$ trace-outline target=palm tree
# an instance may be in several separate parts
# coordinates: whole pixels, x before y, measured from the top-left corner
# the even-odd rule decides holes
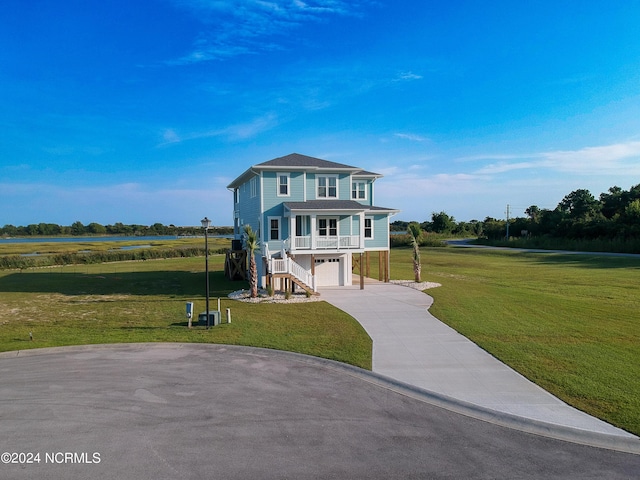
[[[420,256],[419,243],[422,232],[420,226],[417,222],[413,222],[408,225],[408,232],[411,237],[411,245],[413,248],[413,263],[415,282],[420,283],[421,281],[421,263]]]
[[[257,298],[257,286],[258,280],[257,269],[254,255],[259,246],[259,241],[256,233],[252,229],[248,224],[244,226],[245,238],[245,245],[249,255],[249,274],[250,294],[251,298]]]

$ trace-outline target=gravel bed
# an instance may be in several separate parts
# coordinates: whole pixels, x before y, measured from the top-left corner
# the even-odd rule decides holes
[[[240,290],[232,292],[227,296],[231,299],[251,303],[294,303],[313,302],[322,300],[321,295],[312,295],[307,297],[306,293],[302,292],[295,293],[290,295],[289,299],[285,298],[284,292],[275,292],[273,296],[269,296],[266,290],[258,289],[258,297],[251,299],[249,290]],[[439,287],[442,284],[431,282],[422,282],[418,283],[410,280],[391,280],[391,283],[416,289],[422,291],[427,289]]]
[[[288,300],[286,299],[284,293],[280,292],[275,292],[273,296],[269,296],[266,290],[258,289],[258,297],[254,298],[250,298],[250,290],[239,290],[231,293],[227,296],[232,299],[249,303],[297,303],[318,301],[322,300],[319,295],[312,295],[308,297],[305,292],[291,294]]]
[[[439,287],[442,285],[434,282],[422,282],[418,283],[414,281],[408,280],[391,280],[390,283],[405,286],[416,289],[422,291],[428,289]]]

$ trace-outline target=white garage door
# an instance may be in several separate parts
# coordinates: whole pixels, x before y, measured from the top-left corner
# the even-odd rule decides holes
[[[337,286],[341,285],[341,263],[339,258],[316,258],[315,263],[315,267],[316,281],[318,286]]]

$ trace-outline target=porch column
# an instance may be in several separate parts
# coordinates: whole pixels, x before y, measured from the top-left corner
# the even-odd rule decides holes
[[[310,227],[311,243],[311,249],[314,250],[316,249],[316,214],[311,214],[310,219],[311,223]]]
[[[296,217],[297,216],[292,213],[290,214],[289,229],[289,237],[290,243],[289,247],[291,252],[294,253],[296,248],[295,242],[296,224]]]

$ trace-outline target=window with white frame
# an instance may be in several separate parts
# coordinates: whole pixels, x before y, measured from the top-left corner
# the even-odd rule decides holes
[[[318,235],[326,237],[327,236],[337,236],[338,234],[337,222],[337,218],[318,218]]]
[[[268,222],[269,220],[269,240],[280,240],[280,218],[278,217],[269,217]]]
[[[250,197],[253,198],[257,195],[257,177],[253,177],[250,181]]]
[[[278,185],[277,196],[290,196],[290,175],[287,173],[277,173],[277,181]]]
[[[352,200],[366,200],[366,181],[353,181],[352,184]]]
[[[338,180],[337,176],[317,176],[317,198],[338,198]]]
[[[365,217],[364,222],[364,237],[370,239],[374,238],[373,237],[373,219],[370,217]]]

